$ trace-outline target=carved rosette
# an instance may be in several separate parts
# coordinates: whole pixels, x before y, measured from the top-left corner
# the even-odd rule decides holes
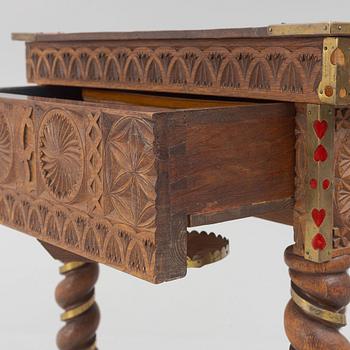
[[[156,177],[155,160],[153,152],[153,146],[154,138],[152,124],[146,120],[133,117],[123,117],[114,123],[107,138],[106,147],[106,209],[109,216],[113,217],[116,221],[131,227],[136,232],[153,232],[155,225],[155,199],[156,195],[155,190]]]
[[[8,176],[11,169],[13,157],[12,144],[11,136],[9,126],[5,116],[0,114],[0,182],[3,182]]]
[[[68,112],[60,109],[53,109],[44,116],[39,132],[39,150],[40,172],[47,189],[53,198],[60,201],[68,202],[73,200],[77,195],[80,189],[82,183],[84,166],[82,141],[81,141],[78,130],[71,118]]]

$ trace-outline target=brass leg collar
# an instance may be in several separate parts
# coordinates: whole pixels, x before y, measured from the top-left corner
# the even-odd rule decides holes
[[[69,262],[60,267],[59,272],[61,274],[65,274],[69,272],[79,268],[85,265],[87,263],[83,262]]]
[[[347,323],[345,314],[334,312],[327,310],[321,308],[312,304],[298,295],[296,291],[292,287],[291,292],[292,299],[296,305],[300,307],[305,313],[315,318],[320,319],[339,326],[346,326]]]

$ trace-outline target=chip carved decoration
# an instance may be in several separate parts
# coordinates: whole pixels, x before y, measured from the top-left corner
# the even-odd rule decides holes
[[[146,274],[152,275],[155,255],[155,247],[153,243],[142,238],[137,238],[131,234],[121,230],[119,226],[103,218],[93,218],[85,213],[52,203],[46,200],[37,199],[28,195],[19,194],[14,191],[0,188],[0,221],[4,224],[32,235],[37,238],[90,258],[110,265],[122,270],[126,270],[144,279]]]
[[[10,172],[12,166],[13,156],[13,147],[10,129],[6,116],[2,112],[0,115],[0,183],[4,181],[8,176]]]
[[[29,192],[34,191],[36,186],[36,164],[35,141],[35,132],[33,116],[33,110],[30,106],[29,108],[20,108],[16,110],[16,114],[23,120],[20,127],[20,138],[19,146],[20,150],[19,155],[20,155],[23,168],[24,172],[19,182],[22,183],[22,189]]]
[[[156,275],[155,217],[156,213],[155,200],[156,167],[153,151],[154,145],[153,124],[152,120],[138,115],[125,115],[125,111],[121,112],[108,110],[108,114],[98,109],[81,107],[40,103],[23,102],[11,104],[9,108],[0,104],[0,223],[27,233],[39,239],[99,262],[108,264],[116,268],[153,282]],[[14,152],[18,152],[18,157],[12,159]],[[10,132],[15,129],[15,138]]]
[[[202,49],[195,47],[158,47],[154,49],[147,47],[132,48],[125,47],[111,48],[105,47],[91,48],[87,47],[81,48],[69,47],[55,48],[39,48],[33,43],[28,45],[27,64],[27,72],[29,81],[36,82],[60,81],[74,84],[83,82],[85,86],[101,86],[101,82],[105,87],[127,87],[131,86],[163,90],[176,91],[196,91],[218,92],[228,95],[242,92],[246,93],[253,92],[274,92],[281,95],[293,93],[299,95],[316,93],[321,77],[321,64],[322,52],[321,48],[307,47],[289,49],[276,46],[262,48],[248,47],[211,47]]]
[[[41,174],[47,189],[54,198],[60,201],[68,202],[74,199],[78,193],[82,184],[84,163],[83,145],[77,128],[69,115],[66,111],[58,109],[50,110],[44,117],[39,132],[39,147],[40,169]]]
[[[338,109],[336,117],[335,151],[335,190],[334,194],[335,212],[335,225],[337,228],[335,231],[334,248],[339,249],[350,248],[350,109]]]
[[[155,224],[155,201],[156,195],[155,191],[156,173],[154,161],[153,146],[154,139],[152,126],[150,122],[142,119],[127,116],[120,119],[113,124],[109,132],[106,143],[106,174],[105,178],[106,182],[106,214],[113,217],[125,224],[130,226],[136,232],[154,232]]]
[[[306,197],[306,186],[308,179],[307,159],[306,142],[306,108],[297,105],[297,112],[295,120],[296,122],[296,131],[295,129],[296,141],[295,147],[296,155],[295,180],[295,195],[294,218],[294,229],[295,243],[294,250],[300,255],[304,255],[305,225],[307,212],[305,199]]]
[[[103,214],[102,204],[103,186],[102,172],[103,160],[102,156],[103,148],[103,137],[101,129],[102,112],[92,112],[87,115],[88,123],[86,131],[86,145],[87,153],[86,157],[89,176],[87,182],[88,192],[92,194],[93,198],[89,202],[89,212]]]

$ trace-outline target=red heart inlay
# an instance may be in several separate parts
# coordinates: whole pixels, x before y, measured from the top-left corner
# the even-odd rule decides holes
[[[314,160],[317,161],[322,161],[322,162],[326,160],[328,156],[327,150],[325,149],[323,145],[318,145],[314,153]]]
[[[326,132],[328,127],[328,124],[326,120],[318,121],[320,120],[315,120],[313,124],[313,127],[318,138],[321,139],[322,139]]]
[[[315,179],[311,179],[310,182],[310,186],[312,189],[316,189],[317,187],[317,180]]]
[[[330,181],[327,179],[325,179],[322,184],[324,190],[327,190],[328,189],[330,185]]]
[[[322,250],[326,248],[327,244],[327,243],[324,237],[321,233],[317,233],[313,238],[312,241],[312,245],[315,250]]]
[[[324,220],[326,213],[327,212],[323,209],[317,210],[319,209],[314,208],[312,211],[312,217],[317,227],[320,227],[322,224]]]

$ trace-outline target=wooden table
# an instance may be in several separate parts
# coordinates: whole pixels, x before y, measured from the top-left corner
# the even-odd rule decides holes
[[[338,332],[346,324],[345,309],[350,300],[350,280],[346,270],[350,267],[350,86],[350,23],[323,23],[307,25],[280,25],[260,28],[154,32],[59,34],[13,34],[14,39],[26,41],[27,79],[36,86],[0,89],[0,223],[34,236],[56,258],[64,262],[60,271],[65,277],[56,290],[57,303],[65,310],[61,318],[67,325],[58,333],[57,344],[60,350],[96,349],[95,334],[99,320],[99,311],[94,299],[94,288],[98,275],[98,263],[103,263],[153,283],[160,283],[184,277],[188,267],[198,267],[222,258],[228,254],[228,241],[221,236],[187,231],[188,227],[197,226],[251,216],[294,225],[295,244],[286,250],[285,257],[292,281],[292,297],[285,312],[285,328],[293,350],[350,350],[350,342]]]

